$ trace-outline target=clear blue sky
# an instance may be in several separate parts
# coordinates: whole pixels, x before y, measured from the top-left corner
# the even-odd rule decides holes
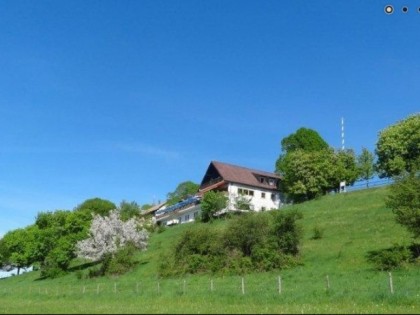
[[[313,128],[333,147],[340,148],[341,116],[345,121],[345,145],[359,153],[363,145],[373,152],[380,130],[419,111],[420,61],[420,2],[407,0],[408,14],[401,13],[402,2],[398,0],[376,1],[357,0],[196,1],[151,0],[83,1],[3,0],[1,4],[0,17],[0,236],[10,230],[32,224],[38,212],[73,208],[88,198],[100,197],[118,204],[123,200],[144,204],[160,201],[181,182],[189,180],[199,183],[211,159],[272,172],[280,150],[280,140],[302,127]],[[391,15],[384,14],[384,5],[394,4],[396,11]]]

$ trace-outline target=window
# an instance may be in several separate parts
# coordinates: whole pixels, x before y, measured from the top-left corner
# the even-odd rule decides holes
[[[264,192],[261,193],[261,198],[265,199],[266,193]]]
[[[265,211],[266,209],[266,207],[261,207],[261,211]]]
[[[198,212],[194,212],[193,216],[195,220],[197,218],[198,214]]]
[[[260,177],[260,183],[264,183],[265,182],[265,178],[264,177]]]
[[[178,219],[178,223],[181,223],[182,221],[182,217],[179,217]]]
[[[269,180],[269,184],[270,186],[274,186],[275,181],[273,181],[275,180],[270,178]]]
[[[185,221],[189,221],[189,214],[187,215],[185,215]]]
[[[239,187],[238,192],[238,194],[243,195],[255,196],[254,195],[254,191],[252,190],[244,189],[240,189]]]

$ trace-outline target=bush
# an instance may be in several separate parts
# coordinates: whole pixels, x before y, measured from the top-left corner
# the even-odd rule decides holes
[[[318,226],[314,226],[313,229],[313,236],[310,238],[314,240],[320,239],[322,238],[324,233],[324,229]]]
[[[388,271],[394,269],[402,267],[404,263],[408,263],[412,257],[412,253],[411,253],[410,249],[404,246],[397,246],[397,245],[390,248],[381,250],[373,251],[368,252],[367,259],[370,263],[374,264],[376,269],[384,271]]]
[[[274,217],[274,229],[273,233],[276,239],[277,245],[280,250],[281,251],[286,254],[297,255],[299,252],[299,245],[303,235],[303,230],[300,224],[295,221],[304,217],[301,212],[297,210],[293,210],[291,211],[278,211],[272,212]]]
[[[115,253],[113,257],[109,256],[108,260],[104,264],[104,268],[105,274],[116,275],[120,275],[125,273],[131,270],[138,262],[134,259],[134,255],[137,249],[134,244],[129,243],[124,247],[120,249]]]
[[[173,276],[188,273],[202,273],[207,272],[229,274],[242,274],[254,271],[268,271],[297,265],[300,261],[294,255],[298,250],[301,233],[301,228],[294,222],[302,216],[296,212],[279,213],[274,215],[267,213],[249,213],[233,216],[223,231],[219,231],[207,225],[193,226],[181,235],[171,252],[167,252],[160,260],[159,271],[159,276]]]

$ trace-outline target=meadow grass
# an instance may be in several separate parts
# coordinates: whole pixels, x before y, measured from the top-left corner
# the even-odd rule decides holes
[[[378,314],[420,313],[420,269],[418,264],[408,265],[392,272],[394,293],[390,292],[388,272],[374,270],[365,258],[368,251],[387,248],[396,244],[409,244],[410,237],[403,227],[397,224],[391,211],[384,206],[386,188],[373,188],[366,190],[328,196],[298,205],[286,207],[300,209],[305,217],[301,220],[304,230],[301,252],[303,265],[293,268],[270,272],[231,276],[211,275],[189,275],[173,278],[159,278],[157,269],[162,253],[171,249],[182,231],[192,228],[200,228],[201,223],[187,224],[171,227],[161,233],[156,233],[151,236],[148,250],[138,255],[140,265],[131,272],[118,277],[105,277],[89,279],[77,279],[75,271],[61,278],[40,280],[38,271],[0,280],[0,313],[175,313],[245,313],[249,314],[286,313],[370,313]],[[314,226],[321,228],[323,232],[321,239],[312,239]],[[223,228],[227,221],[222,220],[212,223],[214,228]]]

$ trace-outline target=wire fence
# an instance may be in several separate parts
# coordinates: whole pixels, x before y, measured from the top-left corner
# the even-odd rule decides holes
[[[336,275],[317,276],[310,279],[293,279],[286,277],[272,275],[261,278],[255,277],[244,277],[208,278],[204,277],[198,278],[182,278],[172,279],[111,281],[107,282],[87,281],[77,284],[44,283],[36,284],[17,284],[0,286],[0,297],[12,295],[26,297],[46,296],[44,297],[65,296],[77,297],[88,296],[103,296],[107,298],[114,296],[140,296],[153,297],[160,296],[175,297],[183,295],[198,296],[206,296],[210,294],[235,296],[260,294],[261,295],[278,295],[287,294],[295,295],[309,294],[330,291],[340,294],[345,293],[350,296],[349,288],[355,294],[388,294],[392,295],[399,292],[409,297],[415,297],[419,295],[418,288],[409,281],[397,276],[395,281],[390,271],[368,281],[362,277],[352,277],[352,283],[349,283],[349,278]]]

